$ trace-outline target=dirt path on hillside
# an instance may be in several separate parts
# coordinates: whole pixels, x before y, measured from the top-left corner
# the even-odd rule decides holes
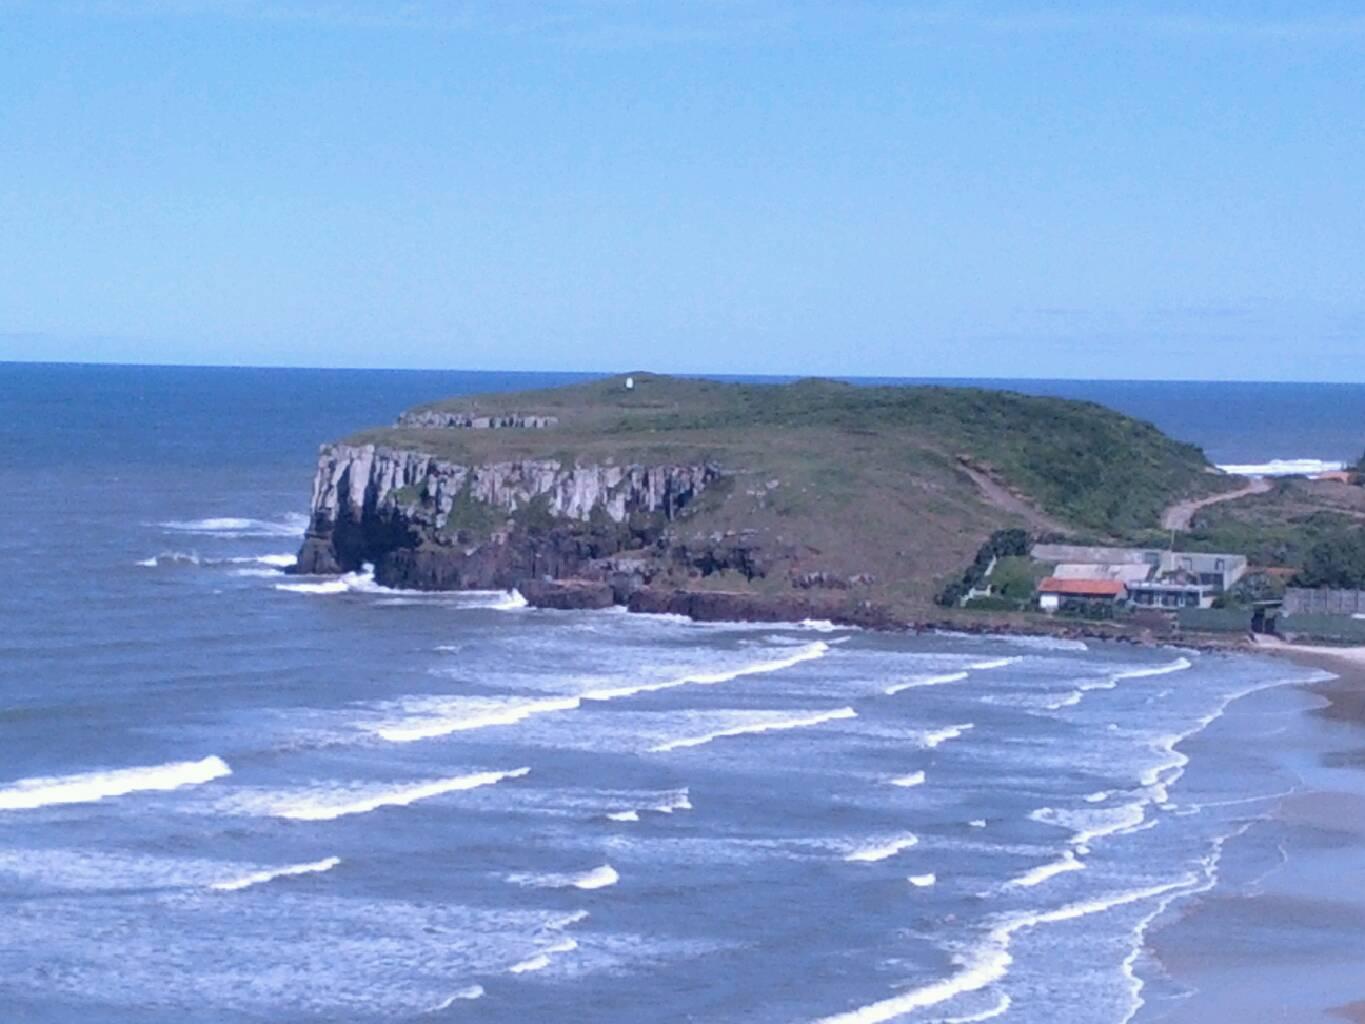
[[[1002,485],[988,474],[959,457],[957,466],[970,478],[990,504],[1004,511],[1015,515],[1025,520],[1034,532],[1041,534],[1070,534],[1071,528],[1051,517]]]
[[[1182,502],[1172,505],[1162,514],[1162,529],[1188,531],[1193,518],[1199,510],[1220,503],[1271,491],[1272,483],[1266,477],[1252,477],[1247,487],[1233,491],[1222,493],[1199,499]]]

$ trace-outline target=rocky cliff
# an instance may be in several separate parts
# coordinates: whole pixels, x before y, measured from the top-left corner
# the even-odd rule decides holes
[[[722,472],[711,462],[690,465],[586,464],[550,457],[463,464],[422,451],[371,445],[336,444],[322,447],[313,484],[310,524],[297,564],[299,573],[347,572],[373,562],[378,581],[386,585],[422,589],[474,589],[514,587],[525,580],[587,575],[604,580],[614,576],[623,589],[647,579],[647,563],[667,550],[667,529]]]

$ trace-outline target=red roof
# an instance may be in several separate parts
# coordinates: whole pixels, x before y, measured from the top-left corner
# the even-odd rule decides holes
[[[1093,597],[1121,597],[1126,591],[1125,583],[1118,580],[1063,579],[1048,576],[1037,588],[1040,593],[1063,595]]]

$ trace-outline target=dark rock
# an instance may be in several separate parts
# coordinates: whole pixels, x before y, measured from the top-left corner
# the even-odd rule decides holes
[[[525,580],[517,587],[530,605],[540,608],[564,610],[590,610],[611,607],[616,603],[612,586],[601,581],[569,579],[553,581],[539,580]]]

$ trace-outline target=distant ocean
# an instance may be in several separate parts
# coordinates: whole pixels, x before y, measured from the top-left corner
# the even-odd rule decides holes
[[[79,367],[0,364],[0,833],[0,1020],[42,1024],[202,1024],[403,1021],[812,1024],[1166,1021],[1187,996],[1146,951],[1148,935],[1199,896],[1256,883],[1283,849],[1263,808],[1301,782],[1304,765],[1266,755],[1248,735],[1296,735],[1311,671],[1263,659],[1049,640],[867,634],[819,624],[711,626],[665,617],[531,611],[512,593],[432,595],[383,590],[361,573],[333,581],[284,576],[301,537],[317,445],[445,394],[560,384],[571,375]],[[1365,387],[1009,382],[1014,389],[1091,399],[1146,418],[1222,461],[1355,458],[1364,445]]]

